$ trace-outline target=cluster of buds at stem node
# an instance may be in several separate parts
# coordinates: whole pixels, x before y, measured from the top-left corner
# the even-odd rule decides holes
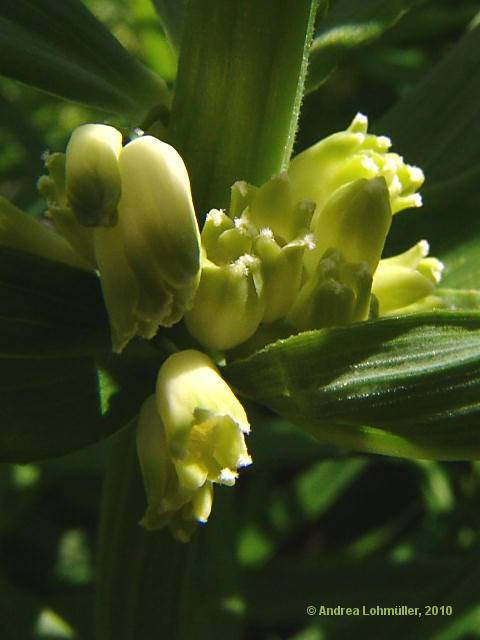
[[[367,134],[367,118],[359,113],[346,131],[329,136],[295,157],[286,172],[274,176],[259,189],[242,181],[233,184],[229,211],[212,210],[208,214],[201,234],[202,254],[202,273],[193,308],[184,316],[187,326],[194,337],[207,349],[223,351],[234,348],[252,338],[253,342],[263,332],[270,339],[302,330],[316,329],[365,319],[377,312],[390,313],[420,301],[430,309],[439,301],[430,295],[441,274],[441,264],[433,258],[427,258],[428,244],[420,243],[422,256],[415,247],[404,255],[421,257],[381,259],[393,214],[403,209],[422,205],[417,190],[423,182],[423,172],[417,167],[407,165],[399,155],[389,152],[389,138]]]
[[[235,483],[239,469],[252,463],[243,438],[251,430],[244,409],[209,358],[198,351],[189,350],[176,353],[165,361],[158,374],[156,393],[145,401],[139,416],[137,432],[137,449],[149,505],[141,522],[147,529],[157,529],[168,525],[177,539],[187,541],[198,524],[207,522],[211,510],[214,484],[231,486]]]
[[[194,337],[204,346],[213,350],[228,349],[245,341],[253,335],[261,322],[273,322],[284,316],[294,301],[294,293],[301,283],[303,254],[313,241],[308,227],[314,208],[310,201],[294,204],[291,198],[290,181],[284,173],[275,176],[258,190],[243,182],[237,183],[232,187],[232,207],[242,209],[238,217],[228,216],[224,211],[213,210],[208,213],[201,235],[203,255],[201,280],[193,308],[184,316],[187,326]]]
[[[86,124],[74,130],[67,145],[66,153],[45,154],[45,163],[49,173],[39,179],[38,188],[49,204],[47,213],[59,233],[56,237],[67,251],[68,259],[62,261],[99,271],[102,289],[110,321],[113,347],[119,353],[135,335],[151,339],[161,325],[167,327],[179,321],[192,305],[200,274],[200,238],[192,199],[188,174],[182,159],[173,147],[151,136],[137,137],[122,147],[122,134],[111,126],[100,124]],[[56,252],[46,257],[58,259],[59,248]]]

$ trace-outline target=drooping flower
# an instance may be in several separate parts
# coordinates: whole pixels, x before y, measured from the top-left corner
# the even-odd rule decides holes
[[[173,147],[150,136],[142,136],[123,146],[118,159],[122,184],[122,192],[118,205],[118,224],[111,228],[96,227],[94,237],[95,254],[100,273],[103,292],[111,320],[114,345],[118,352],[135,334],[151,339],[160,326],[170,326],[179,321],[193,302],[193,297],[199,282],[200,268],[199,234],[191,194],[188,174],[182,159]]]
[[[212,362],[205,354],[192,350],[175,353],[166,360],[159,371],[155,395],[147,399],[142,408],[137,429],[137,448],[149,505],[141,523],[148,529],[156,529],[168,525],[179,540],[188,540],[196,525],[207,521],[211,509],[214,484],[233,485],[238,475],[238,469],[252,463],[243,438],[250,429],[245,411]]]

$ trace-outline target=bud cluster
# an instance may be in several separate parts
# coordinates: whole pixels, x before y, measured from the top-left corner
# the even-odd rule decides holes
[[[123,146],[121,133],[113,127],[100,124],[87,124],[74,129],[64,154],[47,155],[45,162],[50,176],[41,176],[38,187],[49,203],[48,213],[56,227],[79,255],[100,273],[102,289],[110,320],[114,350],[121,351],[135,334],[152,339],[159,326],[170,326],[181,319],[185,310],[191,306],[198,283],[200,260],[199,233],[192,200],[188,175],[182,159],[172,146],[150,136],[139,137]]]
[[[265,332],[269,339],[296,331],[314,329],[366,319],[378,306],[372,294],[372,283],[376,282],[374,295],[381,298],[380,313],[388,313],[394,298],[396,309],[416,301],[431,292],[433,277],[424,276],[423,287],[415,285],[408,300],[395,290],[399,282],[380,260],[393,215],[403,208],[421,205],[421,198],[416,191],[423,181],[423,172],[418,168],[405,164],[399,155],[389,152],[390,142],[386,137],[367,134],[367,118],[359,113],[346,131],[329,136],[293,159],[287,171],[274,176],[259,189],[242,181],[233,184],[229,213],[214,209],[207,216],[201,235],[202,252],[202,273],[193,308],[185,315],[186,326],[201,345],[212,350],[228,350],[244,342],[267,327],[275,329]],[[418,279],[427,259],[423,254],[421,263],[404,267]],[[385,277],[373,279],[379,265]],[[392,299],[386,307],[387,294]]]
[[[359,178],[383,177],[387,184],[392,214],[407,208],[422,206],[421,196],[416,191],[423,185],[424,177],[422,170],[418,167],[405,164],[402,157],[395,153],[390,152],[391,142],[388,137],[368,134],[368,118],[359,112],[346,130],[329,136],[294,157],[290,164],[288,172],[294,186],[295,198],[300,199],[308,197],[316,202],[316,215],[318,215],[329,197],[338,187]]]
[[[258,189],[239,181],[232,186],[232,202],[230,216],[220,210],[213,210],[208,213],[201,235],[203,254],[201,278],[193,309],[186,314],[185,321],[192,335],[204,346],[213,350],[229,349],[245,341],[254,334],[261,322],[273,322],[285,316],[292,304],[301,284],[304,252],[313,245],[309,227],[314,205],[309,200],[294,204],[291,192],[290,180],[286,174],[279,174]]]

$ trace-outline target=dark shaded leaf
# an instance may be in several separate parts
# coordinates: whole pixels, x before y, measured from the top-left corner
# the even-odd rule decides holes
[[[390,251],[404,250],[408,243],[423,237],[431,241],[432,253],[444,260],[446,267],[443,284],[449,287],[480,289],[480,255],[475,237],[480,233],[480,191],[478,187],[480,178],[480,78],[480,25],[469,31],[442,62],[428,75],[422,83],[408,94],[374,126],[376,132],[391,135],[395,150],[403,154],[410,163],[419,164],[425,171],[426,181],[422,191],[424,206],[419,210],[414,210],[395,216],[389,240]],[[432,118],[432,107],[435,114]]]
[[[164,81],[123,48],[113,36],[88,10],[79,0],[46,0],[41,3],[30,0],[4,0],[0,6],[0,49],[5,52],[0,61],[0,73],[53,94],[105,110],[139,117],[155,105],[168,103],[168,93]]]
[[[24,462],[64,454],[97,441],[123,426],[135,417],[143,400],[153,391],[155,376],[161,356],[158,351],[133,346],[124,356],[112,356],[108,323],[97,277],[93,274],[34,256],[1,247],[0,252],[0,292],[2,301],[0,313],[0,461]]]
[[[109,357],[98,364],[90,357],[38,359],[20,358],[0,360],[0,461],[22,463],[66,454],[102,439],[131,422],[136,416],[143,400],[154,391],[156,374],[162,358],[155,352],[141,353],[132,348],[129,355]]]
[[[104,353],[111,350],[108,322],[98,279],[95,274],[4,247],[0,247],[0,355],[8,358],[43,357],[49,358]]]
[[[392,26],[412,7],[422,0],[396,0],[388,2],[381,0],[368,0],[361,2],[354,0],[339,0],[334,5],[325,20],[321,23],[311,48],[306,88],[307,92],[313,91],[323,83],[334,70],[343,57],[357,46],[367,44],[379,37]]]

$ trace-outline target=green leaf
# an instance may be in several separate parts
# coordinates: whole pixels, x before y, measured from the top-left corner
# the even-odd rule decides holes
[[[480,191],[478,187],[480,178],[480,148],[477,142],[480,136],[480,68],[478,64],[480,53],[480,25],[468,32],[437,67],[413,90],[378,122],[374,126],[374,131],[391,136],[396,151],[402,153],[409,162],[417,164],[425,170],[426,181],[422,191],[424,207],[395,217],[388,243],[389,251],[403,250],[414,240],[424,237],[431,242],[432,252],[443,260],[446,266],[443,284],[449,287],[480,289],[480,261],[476,237],[480,232]],[[436,116],[432,118],[432,105]]]
[[[0,48],[4,53],[0,61],[0,73],[53,94],[111,112],[117,112],[139,117],[154,106],[160,104],[168,104],[169,98],[166,86],[162,79],[151,71],[125,50],[113,36],[88,10],[79,0],[49,0],[39,3],[34,0],[4,0],[0,7]]]
[[[154,389],[156,375],[161,359],[157,352],[145,354],[131,349],[130,354],[103,359],[98,369],[94,359],[86,357],[74,357],[42,359],[34,358],[1,358],[0,363],[0,461],[23,463],[66,454],[101,440],[131,422],[136,416],[143,401]]]
[[[261,428],[253,428],[248,438],[248,448],[258,468],[267,469],[271,471],[294,469],[307,466],[322,459],[330,459],[338,454],[338,450],[333,447],[322,446],[316,439],[294,424],[270,414],[266,417],[267,410],[252,403],[246,403],[245,408],[251,424],[255,425],[260,424]]]
[[[313,42],[310,54],[309,71],[306,83],[306,91],[310,92],[318,88],[330,75],[344,56],[357,46],[367,44],[379,37],[388,29],[395,25],[406,12],[413,6],[417,4],[422,0],[395,0],[387,2],[383,0],[368,0],[361,2],[354,0],[339,0],[333,7],[325,20],[321,22],[319,30]]]
[[[2,633],[5,638],[18,638],[18,640],[28,640],[32,638],[32,630],[36,621],[41,614],[42,606],[41,598],[30,590],[27,590],[18,585],[3,569],[0,578],[0,615],[3,621],[2,626]]]
[[[109,352],[111,348],[108,322],[98,279],[94,274],[59,263],[0,246],[0,294],[2,302],[0,312],[0,356],[10,358],[46,358],[89,355]]]
[[[168,39],[174,50],[178,51],[180,47],[181,38],[184,19],[186,0],[151,0],[159,17],[163,28]]]
[[[288,163],[295,133],[306,68],[306,53],[310,41],[317,0],[289,0],[279,3],[275,0],[228,2],[221,0],[192,0],[189,4],[184,28],[183,41],[188,44],[181,51],[170,131],[170,142],[179,150],[189,170],[195,203],[199,217],[204,217],[210,208],[228,206],[230,186],[237,180],[243,179],[253,184],[261,185]]]
[[[270,345],[246,359],[233,362],[225,367],[224,374],[239,391],[304,427],[323,442],[362,451],[414,458],[473,459],[480,457],[480,313],[435,312],[387,318],[348,326],[303,333]]]
[[[64,454],[86,445],[105,435],[99,429],[99,424],[91,420],[92,415],[96,417],[101,412],[97,388],[98,382],[94,362],[88,358],[71,358],[46,360],[30,359],[10,359],[2,358],[0,362],[0,461],[5,462],[16,462],[23,463],[47,457]]]
[[[97,441],[123,426],[135,417],[142,401],[153,389],[161,355],[152,349],[144,353],[134,346],[122,358],[110,355],[111,347],[108,323],[97,277],[89,273],[34,256],[1,247],[0,252],[0,293],[2,301],[0,316],[0,461],[23,462],[64,454]],[[94,358],[100,362],[100,371]]]

